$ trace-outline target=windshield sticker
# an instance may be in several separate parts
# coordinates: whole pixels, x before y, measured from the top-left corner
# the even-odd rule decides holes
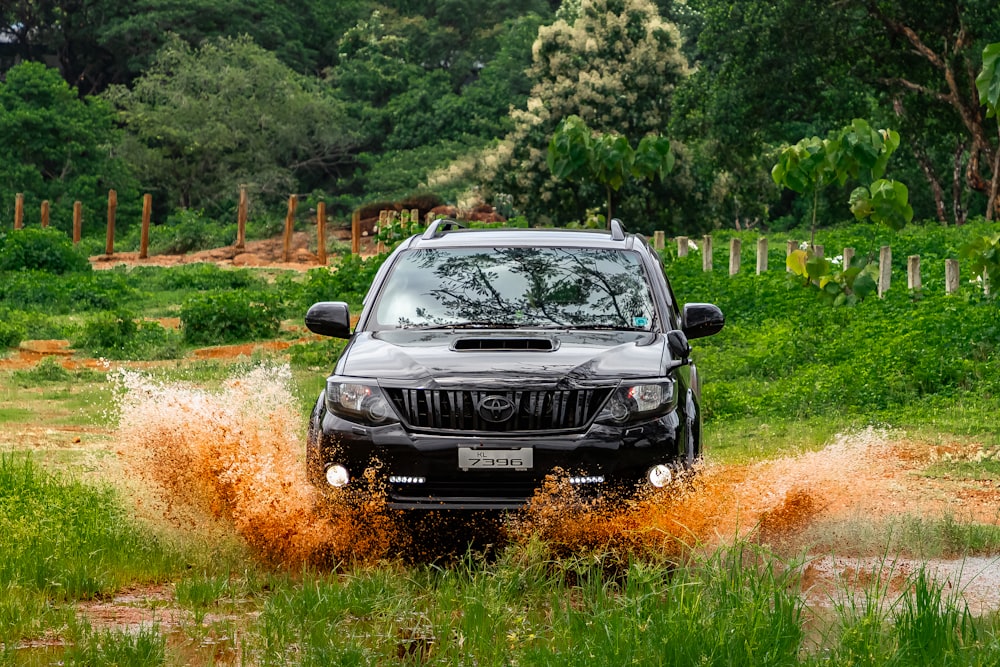
[[[633,326],[638,327],[647,327],[649,323],[648,318],[640,316],[633,318]]]

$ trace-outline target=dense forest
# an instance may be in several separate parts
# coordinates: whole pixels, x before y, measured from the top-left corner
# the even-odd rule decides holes
[[[494,206],[503,216],[525,216],[530,222],[565,224],[595,216],[604,203],[604,187],[592,181],[557,179],[546,164],[546,150],[561,120],[577,115],[595,132],[625,137],[632,145],[651,133],[667,138],[675,160],[669,172],[646,180],[625,179],[614,192],[615,212],[634,230],[692,234],[719,227],[789,229],[816,213],[820,225],[850,218],[847,201],[856,183],[840,180],[812,196],[777,186],[770,173],[783,149],[807,137],[828,137],[858,118],[898,133],[900,143],[886,167],[886,177],[907,184],[915,218],[954,225],[990,212],[1000,172],[1000,127],[976,89],[987,44],[1000,41],[1000,3],[990,0],[950,3],[937,0],[633,0],[299,0],[1,0],[0,22],[0,218],[12,219],[15,192],[25,193],[26,207],[49,199],[55,226],[67,229],[74,199],[97,219],[111,187],[127,212],[145,191],[154,194],[157,223],[182,210],[201,211],[206,219],[231,220],[241,184],[249,187],[256,216],[278,215],[289,192],[308,203],[323,199],[332,215],[345,221],[356,207],[382,201]]]

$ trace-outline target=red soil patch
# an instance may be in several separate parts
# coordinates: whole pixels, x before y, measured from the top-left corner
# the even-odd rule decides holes
[[[317,247],[315,230],[294,232],[290,245],[289,261],[284,261],[284,239],[280,237],[246,242],[243,251],[231,246],[194,252],[182,255],[155,255],[140,260],[138,252],[117,252],[112,255],[99,255],[89,258],[94,269],[109,269],[120,265],[133,266],[172,266],[190,263],[214,263],[221,266],[275,268],[303,271],[321,266],[316,253]],[[328,233],[327,251],[335,241],[350,242],[350,230],[335,229]],[[374,250],[373,240],[365,238],[362,242],[361,255],[373,254]]]

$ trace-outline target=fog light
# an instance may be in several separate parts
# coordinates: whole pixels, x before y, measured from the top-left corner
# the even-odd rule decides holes
[[[335,464],[328,467],[325,474],[327,482],[332,486],[336,488],[342,487],[348,484],[350,476],[346,468],[337,464]]]
[[[648,480],[651,485],[657,488],[661,488],[669,484],[672,479],[672,470],[668,465],[660,464],[651,468],[647,474]]]

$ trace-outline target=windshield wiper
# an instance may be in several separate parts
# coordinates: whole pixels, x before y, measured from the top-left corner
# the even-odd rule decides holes
[[[430,330],[453,329],[506,329],[517,328],[521,325],[510,323],[486,321],[463,321],[453,323],[433,325],[413,325],[405,327],[407,329]]]
[[[640,327],[609,324],[593,323],[589,323],[585,324],[575,324],[570,328],[581,330],[598,330],[621,331],[636,331],[647,332],[650,330]]]

